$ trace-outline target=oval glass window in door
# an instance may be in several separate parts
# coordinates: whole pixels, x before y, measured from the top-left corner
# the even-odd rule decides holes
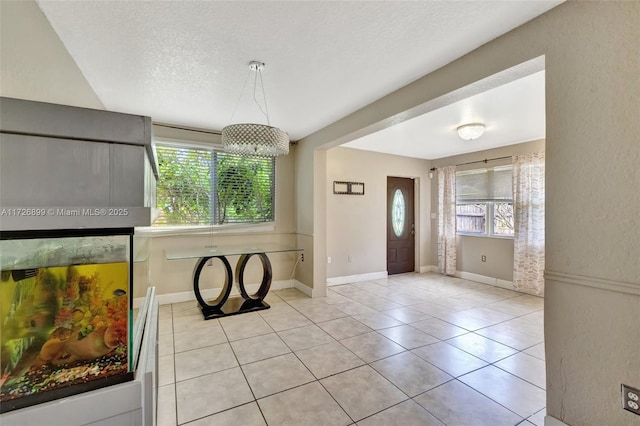
[[[404,195],[400,189],[396,189],[393,197],[392,204],[392,225],[394,233],[399,238],[402,234],[404,229],[406,216]]]

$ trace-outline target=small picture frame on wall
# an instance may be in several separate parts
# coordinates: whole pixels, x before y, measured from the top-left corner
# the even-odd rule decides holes
[[[334,181],[333,184],[333,193],[336,194],[349,194],[348,189],[349,187],[348,182]]]
[[[350,194],[359,195],[364,195],[364,183],[358,182],[351,182],[349,186],[349,192]]]
[[[364,195],[365,191],[364,187],[364,183],[360,182],[333,181],[333,194],[354,195]]]

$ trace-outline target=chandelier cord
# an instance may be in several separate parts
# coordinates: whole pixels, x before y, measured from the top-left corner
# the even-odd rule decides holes
[[[230,125],[234,117],[240,102],[250,76],[251,72],[251,70],[249,70],[245,79],[244,83],[237,101],[234,108],[231,116],[227,125]],[[255,87],[254,90],[255,92]]]
[[[261,70],[257,70],[256,73],[255,81],[254,86],[254,100],[262,112],[265,116],[267,120],[267,123],[270,127],[270,121],[269,117],[267,99],[265,91],[264,86]],[[259,103],[256,97],[256,93],[257,81],[258,74],[260,77],[260,83],[262,91],[263,99],[265,104],[265,108],[263,109]]]
[[[271,126],[265,87],[262,72],[265,66],[263,62],[252,60],[249,64],[249,70],[260,74],[254,75],[253,100],[255,104],[251,109],[257,107],[266,119],[267,124],[257,124],[265,120],[260,118],[258,123],[245,122],[232,124],[241,101],[247,88],[249,75],[248,74],[228,125],[222,129],[221,136],[224,152],[245,156],[272,157],[288,154],[290,141],[287,131]]]

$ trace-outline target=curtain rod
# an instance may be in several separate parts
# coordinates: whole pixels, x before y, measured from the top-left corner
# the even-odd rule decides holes
[[[201,133],[217,135],[221,135],[221,132],[217,131],[212,131],[196,129],[178,126],[174,125],[170,125],[158,123],[153,123],[154,126],[156,126],[175,129],[182,130],[197,132]]]
[[[512,156],[502,156],[504,157],[500,157],[494,158],[481,160],[469,162],[454,165],[457,166],[455,167],[459,166],[475,164],[480,163],[485,163],[485,164],[490,161],[493,161],[512,158]],[[437,167],[434,167],[429,170],[433,171],[437,170]]]

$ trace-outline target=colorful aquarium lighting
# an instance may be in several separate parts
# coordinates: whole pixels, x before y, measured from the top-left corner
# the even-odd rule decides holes
[[[67,237],[5,239],[0,242],[0,407],[3,412],[132,379],[130,353],[131,264],[129,260],[132,234],[101,236],[92,235]],[[29,233],[20,233],[26,236],[34,236]]]

